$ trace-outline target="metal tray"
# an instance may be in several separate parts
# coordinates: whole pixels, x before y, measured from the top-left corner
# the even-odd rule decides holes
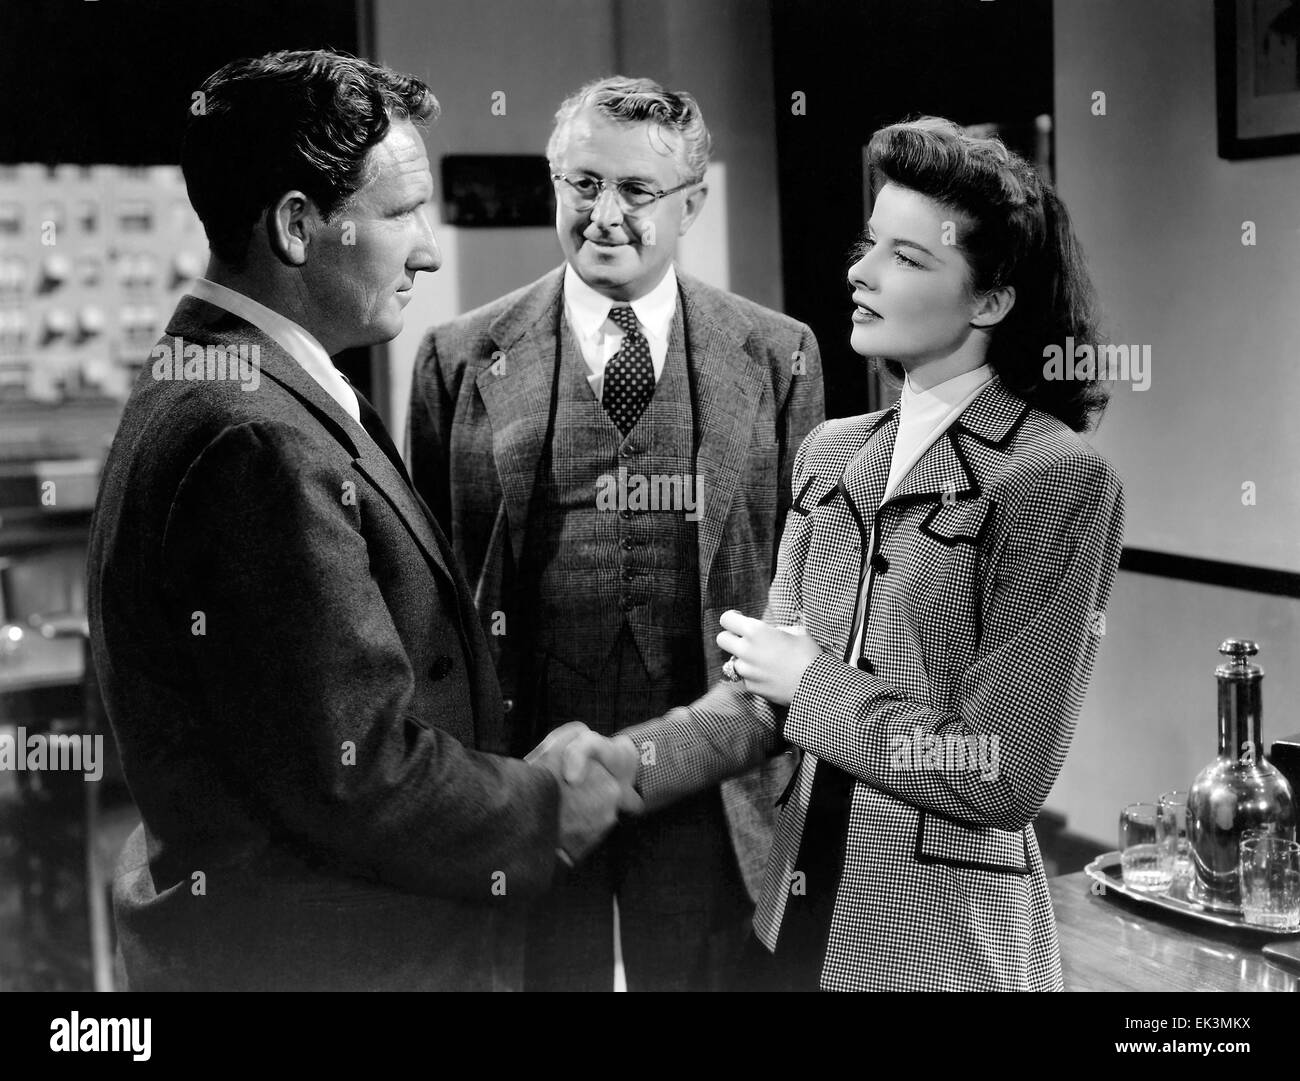
[[[1085,867],[1085,873],[1095,881],[1102,883],[1107,893],[1112,892],[1151,906],[1195,918],[1214,925],[1252,932],[1274,937],[1286,937],[1300,935],[1300,928],[1290,929],[1270,928],[1247,923],[1240,914],[1212,910],[1187,898],[1185,884],[1176,881],[1169,891],[1162,893],[1147,893],[1130,888],[1123,884],[1119,851],[1110,851],[1101,854]]]

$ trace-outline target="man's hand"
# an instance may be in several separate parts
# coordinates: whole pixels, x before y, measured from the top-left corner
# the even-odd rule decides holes
[[[717,637],[717,644],[735,658],[733,668],[747,691],[760,696],[776,706],[788,706],[805,670],[823,651],[802,626],[775,627],[732,610],[724,613],[719,620],[724,630]]]
[[[560,755],[568,744],[582,734],[590,732],[589,728],[581,722],[573,721],[565,724],[551,731],[538,746],[526,755],[524,760],[531,764],[543,764],[551,768],[558,780],[562,780],[562,774],[558,767]]]
[[[643,801],[634,789],[640,760],[637,750],[629,737],[622,735],[606,738],[588,730],[566,741],[563,750],[563,772],[565,780],[571,783],[582,783],[590,769],[601,767],[613,776],[621,785],[620,810],[632,814],[642,813]]]
[[[549,770],[560,784],[560,847],[572,862],[578,862],[600,843],[617,822],[619,812],[638,813],[643,809],[642,801],[633,788],[638,758],[628,737],[617,737],[612,741],[596,734],[580,723],[572,722],[553,731],[524,760]],[[575,754],[571,764],[569,757],[571,748]]]

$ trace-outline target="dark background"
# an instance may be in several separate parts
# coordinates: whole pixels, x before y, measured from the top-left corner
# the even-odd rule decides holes
[[[177,165],[191,96],[211,73],[230,60],[280,49],[334,48],[364,55],[371,39],[368,6],[357,0],[102,0],[4,0],[0,5],[0,163]],[[334,358],[336,364],[362,393],[373,399],[376,383],[371,349],[351,349]]]
[[[847,267],[850,253],[865,225],[862,149],[878,127],[918,114],[941,115],[962,124],[993,122],[1020,126],[1053,111],[1052,4],[963,0],[864,0],[811,4],[804,0],[774,0],[773,32],[781,236],[785,312],[813,327],[824,358],[828,417],[855,415],[876,405],[868,397],[869,369],[849,346]],[[791,94],[798,89],[807,93],[807,115],[790,114]]]
[[[363,21],[353,0],[101,0],[4,0],[0,10],[0,148],[6,162],[143,165],[177,163],[187,112],[177,110],[215,69],[233,59],[281,49],[337,48],[351,52],[364,51]]]

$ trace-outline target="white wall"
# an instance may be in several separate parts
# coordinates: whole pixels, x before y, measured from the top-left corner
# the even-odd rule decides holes
[[[1300,156],[1229,163],[1217,157],[1212,3],[1205,0],[1055,0],[1055,112],[1059,187],[1087,251],[1114,340],[1152,344],[1152,385],[1145,393],[1119,388],[1095,443],[1124,476],[1128,501],[1127,545],[1300,571],[1300,235]],[[1115,587],[1099,661],[1073,749],[1047,806],[1066,815],[1070,829],[1114,846],[1120,806],[1188,783],[1216,751],[1216,646],[1228,636],[1258,639],[1265,672],[1264,741],[1300,730],[1300,601],[1121,572]],[[1257,221],[1258,246],[1241,246],[1241,221]],[[1259,505],[1242,506],[1240,483],[1255,480]],[[1091,115],[1092,93],[1099,90],[1107,96],[1105,117]]]
[[[1128,545],[1300,572],[1300,234],[1300,155],[1232,162],[1217,158],[1213,8],[1211,0],[1057,0],[1055,5],[1056,129],[1059,187],[1085,245],[1115,341],[1151,345],[1153,382],[1147,392],[1119,391],[1095,442],[1125,474],[1130,502]],[[1242,246],[1242,222],[1256,222],[1257,245]],[[1256,483],[1257,506],[1243,506],[1241,484]],[[1106,93],[1106,116],[1091,114],[1093,92]]]

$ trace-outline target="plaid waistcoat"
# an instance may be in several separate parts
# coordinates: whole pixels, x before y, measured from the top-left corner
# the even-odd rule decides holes
[[[567,323],[562,320],[559,383],[549,464],[529,528],[530,579],[536,583],[535,640],[543,651],[591,678],[597,677],[625,622],[629,626],[651,678],[668,679],[688,673],[702,680],[703,661],[699,630],[697,515],[703,499],[695,483],[693,412],[680,307],[672,327],[665,366],[649,405],[627,436],[622,436],[587,383],[588,370]]]

